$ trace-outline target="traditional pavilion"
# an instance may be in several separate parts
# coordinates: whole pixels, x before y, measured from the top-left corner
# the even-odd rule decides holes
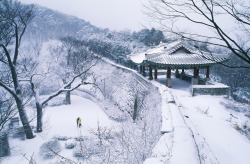
[[[193,73],[192,84],[194,85],[198,85],[199,69],[206,69],[206,80],[209,81],[209,67],[214,64],[223,62],[228,59],[225,55],[212,54],[208,52],[203,52],[194,47],[189,45],[187,42],[182,39],[177,40],[171,43],[162,43],[155,48],[148,50],[147,52],[134,55],[131,56],[131,60],[136,64],[140,65],[140,72],[145,73],[145,67],[148,67],[149,73],[149,79],[152,80],[153,78],[153,68],[154,70],[154,78],[157,79],[157,70],[167,70],[167,86],[171,88],[172,87],[171,70],[175,69],[175,73],[176,77],[181,77],[185,76],[184,69],[193,69]],[[179,69],[183,70],[179,75]]]

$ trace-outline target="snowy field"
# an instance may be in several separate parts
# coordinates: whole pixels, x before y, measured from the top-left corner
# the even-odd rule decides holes
[[[32,156],[34,161],[39,164],[45,164],[60,161],[56,158],[43,160],[39,153],[39,149],[42,144],[48,141],[52,140],[53,137],[60,136],[71,138],[82,136],[90,136],[90,130],[96,130],[98,126],[98,122],[101,127],[107,127],[112,128],[114,122],[110,120],[100,107],[96,104],[89,100],[78,96],[72,96],[72,104],[53,107],[49,107],[45,109],[44,116],[45,123],[44,124],[44,132],[37,134],[36,132],[36,137],[30,140],[10,139],[11,157],[6,158],[0,162],[2,164],[22,164],[29,163],[28,161]],[[73,153],[71,149],[65,149],[64,147],[65,141],[60,141],[62,149],[59,155],[72,159],[77,163],[78,159],[73,157]],[[77,117],[82,118],[82,126],[79,130],[77,127],[76,121]]]

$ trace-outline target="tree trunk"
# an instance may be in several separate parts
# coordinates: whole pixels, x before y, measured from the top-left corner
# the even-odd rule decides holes
[[[42,132],[42,120],[43,116],[42,109],[42,105],[40,105],[37,101],[36,105],[37,111],[37,133]]]
[[[16,102],[19,113],[20,119],[22,123],[26,136],[27,139],[31,139],[34,138],[33,132],[29,124],[29,121],[28,121],[26,113],[24,109],[24,105],[23,105],[21,100],[18,98],[16,98]]]
[[[65,104],[67,105],[71,104],[70,91],[66,91],[66,93],[65,97],[66,95],[65,100]],[[69,87],[66,88],[69,89],[71,88],[71,84]]]
[[[136,95],[134,106],[133,118],[134,122],[137,117],[137,112],[138,106],[137,97]]]
[[[70,93],[70,91],[67,91],[66,94],[65,103],[66,105],[71,104]]]

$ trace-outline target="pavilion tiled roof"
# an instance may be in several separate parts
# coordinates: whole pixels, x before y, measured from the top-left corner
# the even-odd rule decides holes
[[[180,39],[176,41],[169,44],[165,43],[160,45],[159,46],[144,53],[139,54],[131,57],[131,60],[139,64],[144,63],[142,64],[147,64],[159,66],[174,67],[199,67],[208,66],[217,63],[223,62],[228,59],[225,55],[213,54],[212,54],[208,52],[202,52],[197,49],[196,48],[189,45],[184,41]]]

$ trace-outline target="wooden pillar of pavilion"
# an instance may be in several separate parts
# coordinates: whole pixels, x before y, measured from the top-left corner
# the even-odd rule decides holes
[[[157,68],[155,68],[154,73],[154,79],[157,79]]]
[[[166,86],[170,88],[172,88],[172,84],[171,73],[171,69],[169,66],[167,69],[167,79]]]
[[[207,66],[206,71],[206,82],[210,81],[210,77],[209,76],[210,73],[209,66]]]
[[[184,69],[182,67],[182,73],[181,71],[180,78],[183,79],[184,79],[185,75]]]
[[[167,69],[167,78],[171,78],[171,68],[169,66]]]
[[[197,67],[194,67],[194,74],[192,80],[192,85],[198,85],[198,82],[199,70]]]
[[[152,70],[152,66],[149,66],[149,80],[152,80],[153,78]]]
[[[143,76],[147,75],[145,73],[145,66],[143,66],[142,69]]]
[[[175,77],[177,78],[181,77],[180,76],[179,72],[178,67],[175,72]]]
[[[139,68],[141,70],[138,72],[142,73],[142,66],[141,64]]]

